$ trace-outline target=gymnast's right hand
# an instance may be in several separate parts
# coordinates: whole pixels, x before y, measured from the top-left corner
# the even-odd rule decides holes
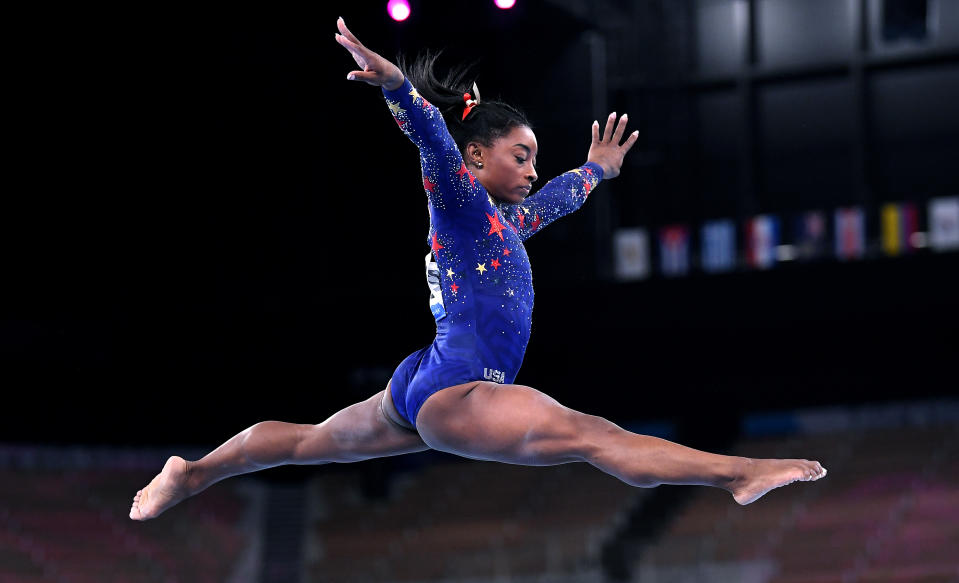
[[[405,77],[398,67],[378,54],[365,47],[349,30],[341,16],[337,21],[339,33],[335,35],[336,41],[350,52],[358,66],[363,69],[351,71],[347,76],[348,80],[362,81],[375,86],[381,86],[388,90],[395,90],[403,84]]]

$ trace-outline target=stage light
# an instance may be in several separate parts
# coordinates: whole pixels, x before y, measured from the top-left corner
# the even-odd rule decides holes
[[[496,6],[501,9],[508,9],[512,8],[515,4],[515,0],[493,0]]]
[[[397,21],[404,21],[410,16],[410,7],[407,0],[389,0],[387,7],[388,12],[391,17],[392,18]]]

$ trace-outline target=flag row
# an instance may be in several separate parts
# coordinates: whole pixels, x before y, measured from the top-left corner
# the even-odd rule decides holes
[[[829,213],[817,210],[802,212],[785,219],[773,214],[756,215],[743,222],[741,233],[737,231],[737,222],[732,219],[720,219],[704,222],[700,227],[698,245],[693,242],[694,231],[689,225],[679,224],[667,225],[656,230],[656,250],[651,250],[649,230],[639,227],[617,229],[614,235],[615,266],[617,279],[632,280],[648,278],[653,270],[651,257],[658,254],[658,272],[667,277],[684,276],[692,270],[694,261],[706,273],[730,272],[741,268],[762,270],[773,268],[777,263],[792,261],[812,261],[834,258],[841,261],[861,260],[877,247],[882,255],[892,257],[909,254],[925,247],[938,252],[959,250],[959,196],[934,198],[927,201],[925,230],[921,222],[920,206],[913,202],[883,204],[879,210],[875,230],[868,229],[863,207],[854,206],[838,208]],[[878,242],[878,246],[867,246],[867,242]]]

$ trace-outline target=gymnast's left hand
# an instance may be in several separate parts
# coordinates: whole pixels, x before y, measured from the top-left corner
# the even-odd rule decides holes
[[[621,145],[628,115],[622,114],[617,123],[615,111],[608,117],[602,138],[599,133],[599,121],[594,122],[592,126],[592,142],[588,154],[587,161],[599,164],[604,170],[604,179],[609,179],[618,176],[625,156],[638,139],[638,131],[634,131]]]

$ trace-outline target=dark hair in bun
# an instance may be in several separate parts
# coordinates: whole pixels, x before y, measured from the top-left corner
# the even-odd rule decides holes
[[[441,52],[434,53],[426,51],[409,64],[401,54],[397,59],[398,66],[418,92],[441,111],[448,129],[459,149],[464,156],[466,145],[475,141],[489,147],[496,139],[505,135],[517,127],[531,127],[524,113],[509,104],[500,101],[483,99],[463,117],[466,106],[464,94],[469,93],[472,99],[476,99],[473,89],[475,78],[470,76],[471,66],[460,66],[449,70],[444,78],[438,78],[435,72],[435,66]]]

